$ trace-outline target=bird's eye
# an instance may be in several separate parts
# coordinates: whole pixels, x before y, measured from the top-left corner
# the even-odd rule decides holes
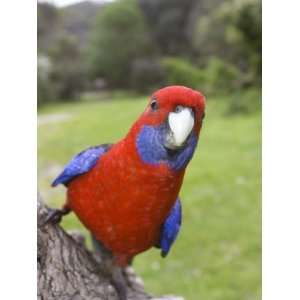
[[[183,110],[183,106],[181,105],[177,105],[174,111],[176,113],[178,113],[182,111]]]
[[[154,111],[156,111],[158,108],[158,103],[156,99],[152,99],[151,103],[150,104],[151,109]]]

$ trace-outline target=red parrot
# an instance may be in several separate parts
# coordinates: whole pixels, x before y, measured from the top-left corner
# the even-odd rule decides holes
[[[67,188],[67,200],[62,210],[54,210],[49,220],[59,220],[61,216],[71,211],[75,213],[86,228],[90,230],[94,238],[103,244],[112,254],[114,264],[117,270],[129,264],[134,256],[154,246],[162,248],[162,256],[166,256],[179,231],[181,223],[181,205],[178,196],[183,180],[186,168],[194,153],[198,140],[204,116],[205,106],[205,97],[199,92],[183,86],[169,86],[156,91],[151,97],[145,110],[131,128],[126,136],[114,145],[108,144],[88,148],[74,157],[51,185],[64,184]],[[119,272],[114,279],[121,299],[126,299],[126,295]]]

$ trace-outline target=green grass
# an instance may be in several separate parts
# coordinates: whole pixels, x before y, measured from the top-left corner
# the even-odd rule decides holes
[[[154,249],[140,255],[134,261],[135,268],[145,281],[146,289],[154,294],[175,294],[184,296],[188,300],[245,300],[260,299],[261,285],[261,155],[261,114],[228,116],[224,114],[224,101],[213,99],[208,101],[206,117],[197,151],[187,170],[181,193],[183,201],[183,224],[181,232],[169,256],[165,259],[160,258],[158,250]],[[38,173],[40,193],[52,206],[60,206],[64,200],[64,187],[50,189],[50,183],[69,159],[75,154],[90,145],[117,141],[127,132],[130,126],[145,107],[145,98],[131,100],[129,99],[115,100],[111,102],[85,102],[51,106],[38,111],[42,122],[38,129]],[[68,229],[75,228],[84,229],[72,213],[64,219],[63,226]],[[69,118],[60,122],[47,122],[46,118],[50,114],[68,114]]]

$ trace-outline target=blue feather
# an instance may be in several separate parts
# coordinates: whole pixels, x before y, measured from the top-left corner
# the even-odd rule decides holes
[[[193,155],[196,148],[198,139],[193,132],[188,139],[184,148],[172,154],[171,155],[168,151],[164,146],[164,139],[165,133],[167,129],[165,124],[158,126],[151,126],[145,125],[142,129],[137,138],[136,143],[137,149],[140,156],[143,161],[148,164],[154,165],[158,165],[162,163],[166,163],[170,168],[177,171],[185,168],[191,159]]]
[[[179,197],[178,197],[170,213],[164,223],[161,230],[160,239],[158,247],[159,248],[161,249],[161,256],[164,257],[168,254],[172,245],[175,241],[180,230],[182,219],[182,214],[181,203]]]
[[[76,177],[85,173],[92,169],[95,165],[99,159],[112,145],[106,144],[97,146],[91,147],[81,152],[74,157],[65,167],[62,173],[53,181],[52,185],[53,187],[59,184],[63,184],[66,185],[72,180]]]

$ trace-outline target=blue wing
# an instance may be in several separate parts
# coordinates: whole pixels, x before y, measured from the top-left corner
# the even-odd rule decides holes
[[[181,203],[179,197],[178,197],[170,213],[164,223],[161,230],[160,239],[158,247],[159,248],[161,249],[161,256],[164,257],[167,255],[172,245],[176,239],[178,234],[179,233],[182,220],[182,214]]]
[[[81,152],[74,157],[65,167],[62,173],[53,181],[52,185],[53,187],[59,184],[63,184],[66,185],[77,176],[85,173],[92,169],[92,167],[96,164],[98,160],[111,146],[110,144],[103,144],[95,147],[91,147]]]

